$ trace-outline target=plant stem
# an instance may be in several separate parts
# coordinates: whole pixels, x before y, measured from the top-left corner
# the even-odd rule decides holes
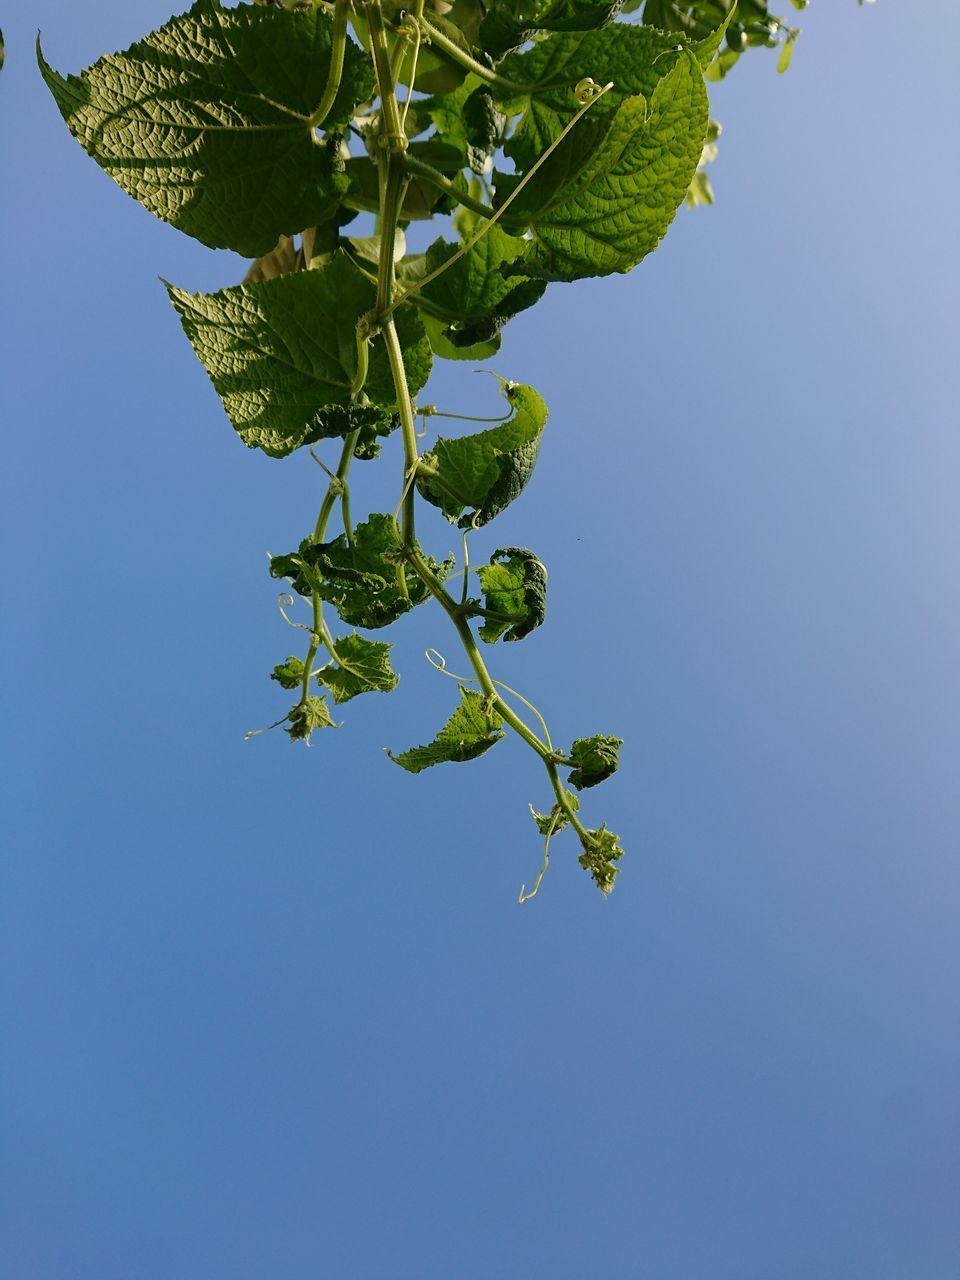
[[[342,497],[346,489],[346,481],[359,437],[359,429],[352,432],[345,438],[336,473],[330,480],[318,514],[312,537],[315,544],[323,541],[329,519],[338,497]],[[322,601],[317,591],[311,591],[313,625],[310,643],[305,660],[301,683],[300,705],[306,705],[314,661],[325,631],[325,626],[322,615]]]
[[[501,89],[507,93],[523,96],[531,94],[531,87],[511,80],[498,74],[479,62],[436,27],[425,17],[421,15],[420,20],[422,28],[432,44],[445,55],[466,69],[492,85]]]
[[[455,628],[480,685],[490,705],[515,732],[540,756],[547,768],[556,775],[555,754],[501,697],[482,657],[462,607],[449,594],[417,546],[414,532],[415,486],[413,482],[419,463],[414,411],[397,331],[392,317],[394,272],[393,249],[402,193],[404,157],[386,148],[381,163],[382,176],[380,222],[381,250],[379,266],[376,316],[381,324],[400,414],[404,452],[404,484],[400,540],[405,559],[448,615]],[[388,135],[394,132],[392,121],[397,114],[397,103],[378,0],[366,0],[383,120]],[[558,802],[569,808],[561,792]]]
[[[335,0],[330,65],[327,82],[321,100],[309,121],[313,128],[319,127],[325,120],[333,106],[340,88],[342,76],[347,38],[347,27],[350,5],[350,0]]]
[[[551,760],[545,762],[547,771],[558,805],[578,835],[585,846],[592,843],[589,833],[580,821],[576,811],[570,803],[557,771],[557,764]]]
[[[461,205],[481,217],[488,219],[494,217],[494,209],[464,192],[438,170],[413,156],[408,154],[405,158],[404,164],[408,173],[422,177],[454,199]]]

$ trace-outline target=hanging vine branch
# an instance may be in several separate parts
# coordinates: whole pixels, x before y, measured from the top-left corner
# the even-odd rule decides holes
[[[305,632],[305,652],[276,664],[271,678],[296,698],[279,725],[301,742],[336,724],[331,706],[397,686],[388,643],[371,637],[432,598],[447,617],[468,664],[451,717],[428,744],[388,754],[408,772],[474,759],[513,734],[538,758],[552,799],[546,813],[531,811],[543,842],[543,862],[527,900],[538,893],[553,840],[569,826],[580,844],[579,861],[605,894],[613,887],[623,851],[616,834],[581,819],[579,795],[618,771],[620,738],[598,733],[559,750],[534,703],[492,676],[485,654],[534,632],[546,615],[547,570],[529,548],[498,548],[476,568],[467,559],[467,540],[520,496],[534,470],[547,422],[547,407],[533,387],[499,380],[506,413],[482,430],[438,439],[421,454],[417,417],[473,418],[417,404],[435,358],[478,361],[496,355],[508,319],[539,302],[548,284],[630,271],[658,246],[681,204],[713,199],[701,165],[712,158],[719,129],[709,118],[705,78],[720,78],[750,46],[777,46],[785,68],[798,33],[767,13],[765,0],[627,0],[417,0],[409,11],[391,0],[289,0],[224,7],[216,0],[198,0],[188,12],[75,77],[57,74],[37,49],[41,71],[71,131],[100,166],[151,212],[207,245],[255,259],[243,284],[205,295],[168,285],[171,301],[241,440],[277,459],[308,449],[329,476],[321,508],[296,549],[271,559],[270,573],[287,584],[279,605],[285,621]],[[355,459],[370,461],[395,430],[402,444],[396,510],[351,520],[349,473]],[[463,529],[462,565],[433,559],[417,540],[424,507]],[[453,239],[437,238],[423,255],[405,253],[404,227],[452,214]],[[361,212],[376,213],[375,236],[350,236],[348,224]],[[339,459],[327,467],[315,450],[339,440]],[[326,608],[351,630],[334,635]],[[299,595],[309,622],[289,617]],[[338,511],[343,531],[330,538],[327,526]],[[456,595],[446,587],[455,571],[463,580]]]

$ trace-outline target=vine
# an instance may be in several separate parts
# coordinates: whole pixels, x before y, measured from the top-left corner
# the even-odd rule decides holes
[[[614,885],[623,851],[616,834],[580,819],[580,794],[618,771],[621,739],[604,733],[581,738],[559,751],[536,705],[492,675],[483,649],[524,639],[545,620],[547,570],[535,551],[500,547],[480,566],[470,564],[467,540],[518,498],[535,469],[548,411],[533,387],[499,380],[507,412],[487,419],[418,402],[435,358],[478,361],[496,355],[507,320],[539,302],[548,284],[629,271],[658,246],[680,204],[713,200],[702,166],[713,157],[719,128],[709,117],[705,78],[721,78],[750,46],[776,46],[785,70],[798,32],[767,12],[765,0],[503,0],[417,0],[407,11],[393,0],[260,0],[228,9],[215,0],[197,0],[192,8],[118,55],[106,56],[78,76],[61,76],[38,54],[42,73],[70,129],[93,158],[148,210],[211,247],[231,249],[254,260],[243,284],[207,295],[167,287],[184,329],[243,443],[279,459],[306,447],[328,476],[314,525],[293,552],[271,558],[270,573],[287,584],[277,601],[284,620],[305,634],[306,650],[276,665],[271,678],[296,698],[277,724],[299,743],[336,724],[330,705],[397,686],[388,643],[368,637],[432,598],[446,616],[469,664],[469,675],[453,675],[435,648],[426,658],[459,687],[459,704],[429,744],[387,754],[408,772],[479,757],[511,731],[538,757],[552,798],[545,814],[530,808],[543,842],[543,862],[525,902],[537,894],[549,864],[551,841],[569,826],[580,843],[579,860],[605,895]],[[403,446],[395,510],[353,522],[349,476],[354,459],[370,461],[395,431]],[[417,539],[422,503],[462,529],[461,565],[432,558]],[[455,237],[408,254],[405,233],[414,224],[449,215]],[[495,425],[419,446],[433,417]],[[350,236],[348,226],[360,214],[375,215],[374,235]],[[327,466],[316,449],[335,438],[342,442],[336,466]],[[334,636],[325,605],[352,631]],[[298,597],[309,609],[309,623],[289,616]],[[330,538],[327,527],[338,510],[342,532]],[[494,166],[502,152],[513,172]]]

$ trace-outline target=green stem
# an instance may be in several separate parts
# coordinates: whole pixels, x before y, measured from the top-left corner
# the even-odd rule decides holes
[[[395,89],[389,48],[379,0],[365,0],[364,6],[366,11],[370,37],[370,41],[378,87],[382,120],[385,127],[381,132],[381,138],[386,138],[391,149],[405,150],[406,137],[403,131]]]
[[[415,417],[398,334],[392,317],[394,272],[393,251],[403,178],[403,158],[390,150],[381,162],[381,252],[379,266],[376,314],[381,324],[400,415],[404,453],[404,487],[400,536],[406,560],[451,619],[486,698],[501,717],[555,772],[553,753],[501,697],[487,668],[462,609],[447,592],[419,550],[415,540],[414,517],[416,492],[413,480],[420,462],[417,443]],[[366,0],[383,119],[390,134],[394,129],[393,121],[397,114],[397,103],[379,5],[375,0]],[[405,573],[402,565],[399,578],[405,585]]]
[[[404,544],[412,547],[415,537],[415,486],[409,479],[415,474],[419,461],[415,419],[402,358],[402,352],[395,324],[392,318],[387,321],[383,331],[391,371],[397,395],[404,452],[404,492],[401,514],[401,531]]]
[[[345,438],[336,473],[331,479],[321,505],[313,532],[312,541],[316,544],[323,541],[328,521],[338,498],[342,496],[346,488],[346,481],[359,437],[359,428]],[[300,705],[305,705],[313,672],[313,666],[325,629],[322,613],[322,601],[317,591],[312,591],[311,595],[313,618],[313,625],[310,643],[305,660],[301,684]]]
[[[347,38],[347,27],[350,5],[350,0],[335,0],[330,64],[327,82],[321,100],[309,121],[311,127],[317,128],[324,122],[333,106],[340,88],[342,76]]]
[[[521,96],[526,96],[532,93],[532,87],[518,83],[500,75],[479,62],[436,27],[425,17],[420,17],[420,23],[433,46],[449,58],[488,83],[508,93]]]
[[[483,202],[475,199],[458,187],[435,168],[411,155],[407,155],[403,163],[408,173],[422,177],[454,199],[461,205],[483,218],[488,219],[494,217],[494,210]]]
[[[583,825],[568,798],[559,776],[556,763],[552,760],[546,762],[546,768],[558,805],[578,835],[585,846],[591,843],[589,832]]]

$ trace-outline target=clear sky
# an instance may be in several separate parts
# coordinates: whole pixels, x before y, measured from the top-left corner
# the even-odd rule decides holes
[[[589,798],[590,817],[621,833],[627,852],[615,894],[603,902],[562,837],[538,900],[516,905],[540,858],[526,804],[547,801],[537,761],[511,740],[477,763],[408,776],[381,752],[426,740],[451,709],[452,688],[422,658],[428,643],[456,658],[444,618],[428,605],[397,627],[398,692],[349,704],[343,728],[297,750],[279,733],[244,743],[242,734],[286,709],[268,670],[291,650],[263,553],[289,550],[314,520],[321,477],[309,457],[274,463],[237,443],[156,279],[204,290],[237,281],[243,265],[156,222],[98,171],[68,135],[34,68],[36,27],[54,67],[75,70],[169,17],[163,0],[38,1],[4,7],[7,65],[2,74],[4,487],[0,512],[7,551],[2,972],[2,1280],[888,1280],[955,1280],[960,1273],[960,1013],[957,995],[960,822],[960,509],[955,4],[815,2],[789,76],[757,53],[711,94],[723,126],[714,208],[680,215],[662,250],[630,276],[552,289],[540,309],[510,324],[496,371],[537,386],[553,410],[538,470],[525,496],[475,546],[533,545],[551,569],[548,625],[495,655],[498,674],[541,704],[559,741],[599,731],[625,738],[622,772]],[[448,365],[429,389],[445,407],[496,413],[494,383]],[[390,442],[384,480],[358,465],[353,510],[380,509],[396,488],[400,442]],[[450,538],[438,518],[427,544],[444,553]]]

